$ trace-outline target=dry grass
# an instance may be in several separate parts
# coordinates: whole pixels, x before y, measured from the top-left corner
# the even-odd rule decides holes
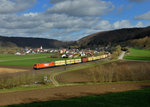
[[[131,62],[124,61],[126,62],[121,61],[123,62],[116,62],[107,64],[94,67],[87,69],[78,70],[70,72],[69,72],[59,75],[56,77],[59,82],[65,83],[69,83],[92,82],[98,83],[109,82],[129,81],[137,81],[150,80],[150,63],[148,62]]]
[[[18,69],[6,68],[0,68],[0,74],[10,73],[14,73],[28,71],[23,69]]]
[[[96,78],[96,81],[103,82],[110,82],[127,81],[137,81],[146,80],[150,80],[150,64],[146,63],[132,64],[131,65],[126,63],[122,64],[114,63],[112,63],[108,66],[104,65],[90,69],[91,70],[97,73],[97,75],[93,78]]]
[[[0,89],[7,88],[11,88],[23,85],[27,85],[38,84],[44,84],[48,82],[49,81],[45,81],[44,78],[45,76],[49,77],[46,79],[48,80],[50,76],[50,73],[48,72],[39,72],[41,71],[37,72],[30,72],[25,71],[25,72],[10,73],[2,74],[0,76]]]

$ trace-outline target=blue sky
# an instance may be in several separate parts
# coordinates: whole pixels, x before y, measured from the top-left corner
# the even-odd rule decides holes
[[[6,36],[27,37],[34,37],[43,38],[56,39],[66,41],[73,40],[77,40],[85,36],[89,35],[93,33],[109,30],[119,29],[123,28],[142,27],[150,26],[150,0],[0,0],[0,35]]]

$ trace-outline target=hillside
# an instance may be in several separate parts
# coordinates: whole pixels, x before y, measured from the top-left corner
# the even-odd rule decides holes
[[[132,47],[137,48],[141,48],[150,49],[150,36],[145,36],[147,37],[136,39],[130,40],[125,43]]]
[[[73,46],[75,45],[81,48],[93,47],[102,46],[110,44],[113,45],[117,45],[119,44],[123,46],[128,46],[141,48],[145,48],[150,49],[150,25],[149,27],[141,28],[127,28],[115,30],[109,31],[107,31],[95,33],[80,39],[81,40],[76,41],[76,45],[75,42],[65,42],[52,39],[36,38],[17,37],[10,37],[0,36],[0,47],[17,47],[15,46],[22,47],[28,47],[37,48],[41,46],[41,45],[45,48],[56,48],[67,47],[71,45]]]
[[[3,47],[12,47],[16,46],[21,47],[28,47],[37,48],[41,46],[43,46],[45,48],[57,48],[64,47],[71,43],[72,42],[64,42],[52,39],[37,38],[33,38],[17,37],[8,37],[0,36],[0,46]]]
[[[149,27],[141,28],[127,28],[115,30],[110,31],[100,32],[90,35],[80,39],[80,40],[77,41],[77,43],[80,47],[84,48],[85,47],[90,47],[103,45],[107,45],[109,44],[114,45],[119,44],[128,45],[127,42],[127,41],[136,39],[143,38],[147,36],[150,36],[150,25]]]

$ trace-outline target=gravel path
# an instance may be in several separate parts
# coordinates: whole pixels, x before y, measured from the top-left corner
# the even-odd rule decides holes
[[[122,52],[118,58],[120,60],[122,60],[125,54],[125,51],[122,51]]]

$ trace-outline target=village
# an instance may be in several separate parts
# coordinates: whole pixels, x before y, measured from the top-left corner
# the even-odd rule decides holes
[[[67,58],[74,58],[81,57],[94,56],[102,54],[103,54],[105,53],[103,52],[108,53],[108,47],[101,47],[94,49],[68,49],[64,48],[58,49],[45,49],[41,46],[40,48],[22,48],[15,53],[15,55],[21,55],[32,54],[47,53],[55,53],[55,55],[51,57],[56,58],[56,57]]]

